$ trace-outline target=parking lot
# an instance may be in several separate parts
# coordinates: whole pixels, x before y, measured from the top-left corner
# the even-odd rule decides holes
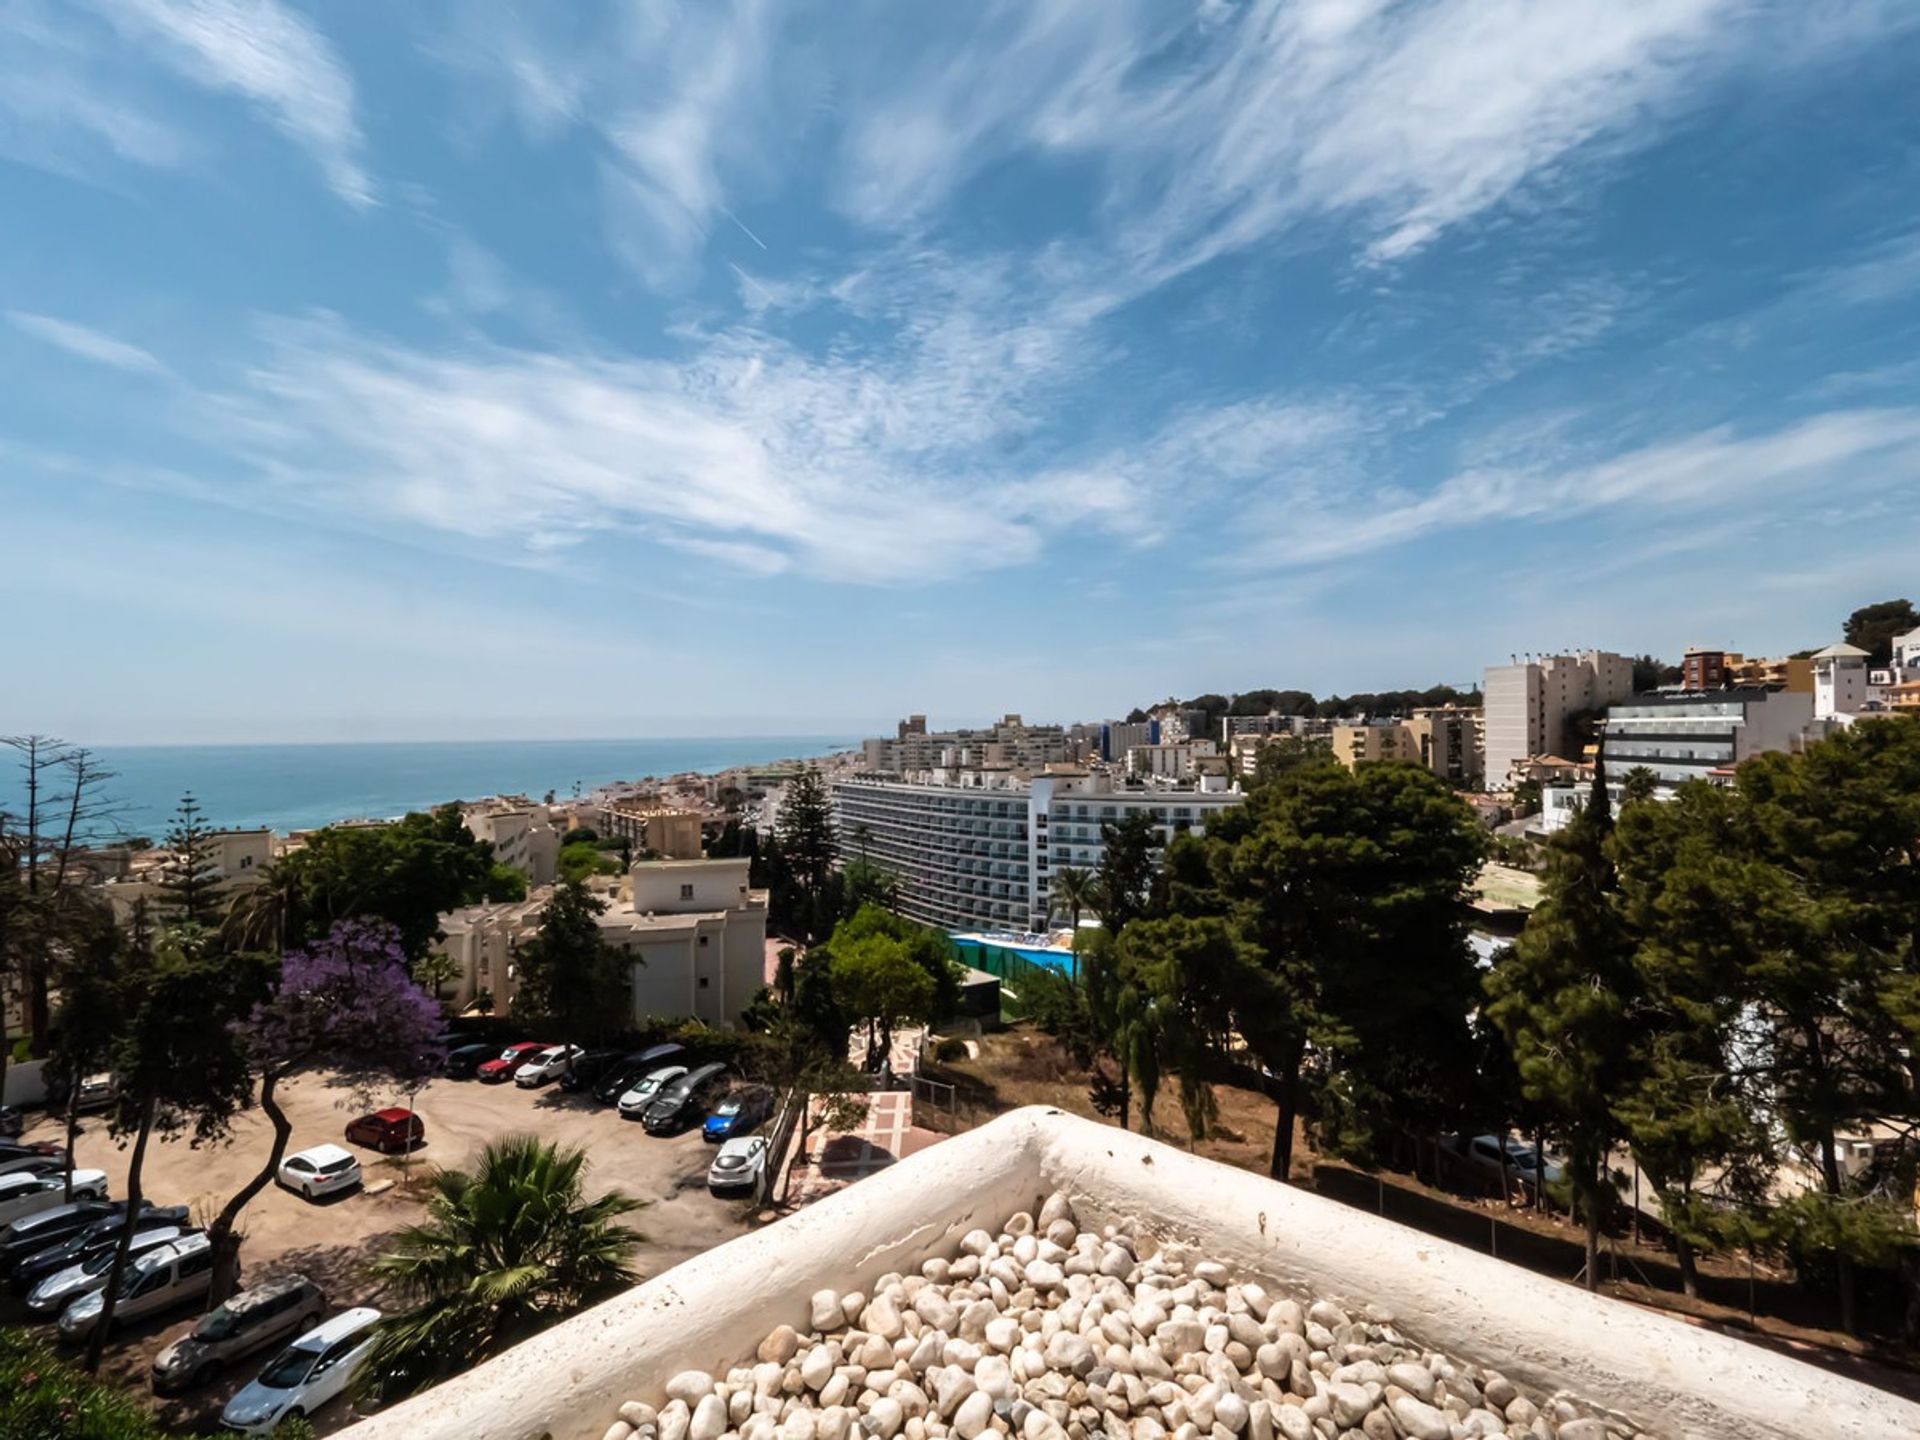
[[[409,1160],[416,1179],[427,1165],[463,1166],[489,1140],[521,1132],[584,1149],[591,1160],[586,1186],[595,1195],[615,1188],[648,1203],[627,1222],[647,1237],[634,1262],[643,1279],[746,1230],[752,1213],[747,1202],[716,1200],[704,1186],[713,1151],[696,1129],[674,1137],[653,1137],[613,1109],[550,1086],[530,1092],[511,1085],[439,1079],[420,1090],[413,1103],[426,1126],[426,1142]],[[366,1188],[314,1203],[273,1185],[255,1198],[243,1217],[242,1282],[293,1270],[320,1283],[337,1307],[383,1301],[362,1270],[388,1233],[423,1216],[423,1205],[409,1193],[404,1161],[352,1147],[364,1166]],[[194,1149],[184,1137],[150,1143],[142,1188],[155,1203],[186,1203],[203,1225],[264,1160],[272,1135],[263,1115],[256,1111],[237,1117],[228,1140]],[[405,1093],[354,1094],[334,1076],[316,1071],[283,1083],[279,1091],[294,1128],[288,1153],[323,1142],[342,1143],[346,1123],[368,1109],[409,1103]],[[190,1328],[196,1314],[192,1310],[131,1329],[115,1338],[104,1369],[143,1394],[153,1353]],[[242,1361],[235,1372],[183,1397],[153,1405],[172,1426],[215,1429],[220,1404],[270,1357],[270,1353]],[[128,1155],[90,1118],[76,1147],[76,1165],[106,1170],[115,1198],[124,1195]],[[35,1116],[25,1139],[61,1139],[60,1122]],[[338,1403],[315,1418],[316,1429],[325,1434],[351,1419]],[[11,1297],[0,1301],[0,1324],[21,1322],[25,1310]]]

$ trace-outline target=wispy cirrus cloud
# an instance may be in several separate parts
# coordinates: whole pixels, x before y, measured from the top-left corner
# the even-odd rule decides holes
[[[1864,485],[1898,488],[1920,483],[1920,407],[1827,411],[1769,431],[1741,433],[1726,424],[1579,463],[1563,447],[1556,458],[1536,453],[1531,464],[1488,465],[1457,471],[1429,490],[1412,493],[1389,486],[1362,487],[1337,498],[1291,494],[1276,498],[1256,527],[1269,537],[1240,551],[1235,563],[1254,568],[1312,567],[1407,544],[1429,536],[1488,525],[1570,519],[1632,507],[1641,525],[1654,515],[1683,515],[1723,504],[1767,505],[1777,511],[1784,493],[1807,495],[1816,484],[1823,506]]]
[[[335,193],[357,207],[372,204],[375,189],[361,162],[362,137],[356,120],[353,80],[331,43],[305,18],[274,0],[112,0],[99,6],[103,15],[131,41],[152,47],[152,53],[199,86],[238,94],[266,112],[285,135],[313,156]]]
[[[149,351],[95,329],[55,317],[28,312],[9,310],[5,312],[6,321],[18,331],[79,358],[132,373],[155,375],[167,373],[167,367]]]

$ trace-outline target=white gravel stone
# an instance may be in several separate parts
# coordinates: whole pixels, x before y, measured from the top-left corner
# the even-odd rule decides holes
[[[713,1377],[706,1371],[688,1370],[677,1373],[666,1382],[665,1391],[669,1398],[683,1402],[690,1409],[714,1389]]]
[[[838,1327],[844,1319],[840,1296],[834,1289],[823,1289],[815,1292],[810,1299],[810,1325],[814,1331],[823,1333]]]
[[[994,1413],[992,1398],[983,1391],[977,1390],[960,1403],[952,1418],[952,1431],[963,1440],[975,1440],[989,1429]]]
[[[693,1409],[686,1440],[719,1440],[729,1427],[727,1403],[716,1393],[708,1392]]]

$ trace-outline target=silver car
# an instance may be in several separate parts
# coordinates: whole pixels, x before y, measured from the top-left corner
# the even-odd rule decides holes
[[[83,1260],[45,1277],[29,1291],[25,1302],[30,1311],[39,1316],[56,1316],[74,1300],[103,1288],[114,1260],[117,1247],[110,1246]],[[130,1242],[129,1257],[137,1257],[160,1246],[200,1232],[188,1228],[168,1226],[136,1232]]]
[[[144,1254],[132,1263],[124,1278],[116,1303],[114,1326],[134,1322],[204,1298],[211,1287],[213,1254],[207,1235],[196,1233]],[[59,1338],[73,1344],[86,1339],[101,1320],[104,1308],[104,1291],[97,1290],[70,1303],[58,1319]]]
[[[236,1295],[202,1317],[191,1333],[163,1349],[153,1361],[152,1380],[155,1392],[168,1393],[190,1388],[241,1357],[316,1326],[327,1305],[324,1293],[304,1275],[293,1274],[269,1280]]]

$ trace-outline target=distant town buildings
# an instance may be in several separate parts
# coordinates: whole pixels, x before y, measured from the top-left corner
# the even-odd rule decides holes
[[[1813,714],[1820,719],[1851,717],[1878,706],[1879,694],[1869,683],[1867,651],[1843,642],[1831,645],[1815,653],[1812,659],[1814,684],[1813,695]]]
[[[909,773],[934,769],[990,765],[1037,767],[1069,760],[1069,743],[1065,731],[1058,725],[1029,726],[1017,715],[1009,714],[990,728],[929,733],[924,716],[913,716],[901,723],[895,736],[870,739],[863,743],[863,769],[872,773]]]
[[[1134,746],[1127,751],[1125,757],[1128,773],[1137,777],[1189,782],[1196,776],[1200,759],[1219,755],[1219,746],[1209,738],[1168,742],[1164,738],[1168,731],[1162,729],[1162,743]]]
[[[1417,709],[1411,718],[1336,723],[1332,729],[1331,745],[1334,756],[1350,770],[1361,763],[1392,760],[1417,764],[1459,788],[1475,788],[1482,782],[1484,766],[1480,733],[1481,711],[1450,705]]]
[[[1099,758],[1110,763],[1123,763],[1129,751],[1137,747],[1157,745],[1161,742],[1160,721],[1150,719],[1142,722],[1108,722],[1101,726]]]
[[[209,862],[204,874],[223,897],[261,883],[276,857],[275,835],[270,827],[210,831],[206,838],[206,852]],[[117,924],[129,924],[140,901],[160,906],[166,899],[165,871],[174,858],[171,851],[159,848],[129,853],[117,878],[108,879],[100,890],[111,906]]]
[[[1538,656],[1486,668],[1483,688],[1485,720],[1484,782],[1493,789],[1508,789],[1517,766],[1532,757],[1565,754],[1580,748],[1568,722],[1583,714],[1593,716],[1633,694],[1633,665],[1626,656],[1598,650],[1572,655]]]

